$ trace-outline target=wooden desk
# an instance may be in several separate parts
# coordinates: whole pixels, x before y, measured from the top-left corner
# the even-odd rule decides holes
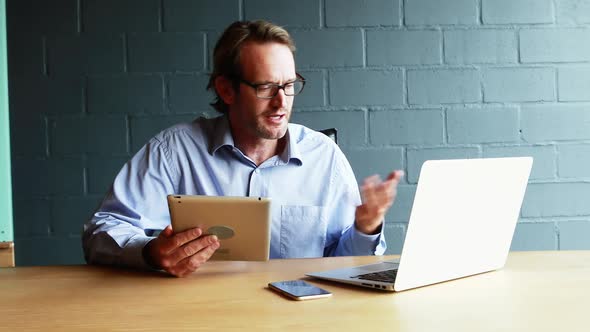
[[[77,330],[190,331],[203,329],[210,330],[349,331],[566,331],[588,331],[590,303],[590,251],[511,253],[506,267],[502,270],[399,293],[384,292],[312,280],[315,284],[334,292],[332,298],[299,302],[288,300],[267,289],[266,284],[271,281],[302,278],[305,272],[373,262],[388,257],[348,257],[321,259],[276,260],[265,263],[225,262],[210,262],[198,272],[183,280],[159,274],[92,266],[24,267],[0,269],[0,330],[13,331],[29,330],[52,331]]]

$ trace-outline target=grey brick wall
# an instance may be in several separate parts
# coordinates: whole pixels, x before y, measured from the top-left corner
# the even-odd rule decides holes
[[[213,97],[205,88],[211,65],[211,51],[222,29],[234,20],[264,18],[288,27],[297,42],[296,67],[308,80],[305,93],[296,99],[293,121],[315,128],[338,127],[340,146],[347,155],[359,180],[375,172],[385,176],[389,169],[403,168],[407,175],[400,185],[397,202],[387,215],[386,233],[390,253],[400,253],[421,164],[426,159],[533,155],[535,161],[512,250],[561,249],[590,249],[590,6],[589,0],[251,0],[186,0],[7,0],[9,77],[16,253],[18,265],[81,263],[80,229],[125,161],[154,133],[179,121],[216,114],[208,104]]]

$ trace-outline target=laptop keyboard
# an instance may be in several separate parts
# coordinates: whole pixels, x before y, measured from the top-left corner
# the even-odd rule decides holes
[[[375,281],[384,282],[389,282],[393,283],[395,280],[397,273],[398,269],[391,269],[393,270],[388,270],[358,275],[353,277],[354,278],[358,278],[358,279]]]

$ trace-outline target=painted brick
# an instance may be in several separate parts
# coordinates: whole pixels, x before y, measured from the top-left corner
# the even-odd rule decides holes
[[[517,39],[514,31],[506,30],[455,30],[444,32],[445,63],[456,64],[469,64],[488,63],[492,64],[499,63],[516,63],[518,59],[517,56]]]
[[[590,1],[586,0],[559,0],[557,4],[557,21],[560,25],[567,24],[581,24],[590,23],[590,15],[587,14],[590,13]]]
[[[57,154],[94,153],[123,154],[127,152],[127,122],[125,118],[121,116],[89,116],[85,117],[76,117],[60,118],[55,120],[50,131],[51,140],[50,151]]]
[[[464,103],[477,102],[481,101],[480,80],[480,75],[478,70],[472,69],[447,70],[429,69],[427,70],[408,70],[407,74],[408,86],[408,99],[410,104],[428,104],[451,103]]]
[[[211,108],[210,103],[214,101],[215,94],[207,89],[209,77],[204,75],[191,76],[187,75],[178,75],[170,78],[168,85],[168,106],[172,113],[193,113],[196,111],[204,111]]]
[[[16,115],[21,116],[25,115],[27,116],[43,114],[80,114],[83,110],[83,101],[82,99],[85,83],[84,79],[76,77],[36,77],[34,78],[22,78],[11,81],[11,91],[10,100],[11,106],[16,108]],[[31,97],[34,93],[34,98]]]
[[[477,24],[478,18],[477,0],[448,0],[443,2],[439,1],[423,0],[413,0],[411,1],[405,1],[405,23],[408,25],[448,25]]]
[[[122,72],[124,63],[122,37],[114,34],[110,35],[82,34],[78,36],[62,36],[52,37],[47,40],[48,58],[48,71],[50,75],[72,75]]]
[[[558,105],[541,105],[537,106],[530,106],[521,108],[521,127],[523,139],[528,142],[537,142],[557,140],[565,140],[590,139],[590,113],[586,107],[582,106]]]
[[[213,29],[221,30],[226,28],[226,26],[240,18],[239,9],[240,0],[192,1],[194,0],[163,0],[163,12],[164,10],[163,23],[164,31],[183,32],[189,32]]]
[[[305,78],[306,82],[303,92],[299,95],[295,97],[294,102],[294,108],[303,107],[324,106],[324,73],[319,71],[300,71],[299,73]]]
[[[393,144],[397,145],[408,144],[424,144],[435,145],[443,143],[443,116],[441,111],[437,110],[404,110],[400,111],[380,111],[370,112],[369,116],[370,134],[370,142],[373,144]]]
[[[397,194],[393,206],[390,208],[385,217],[385,220],[389,222],[391,221],[403,223],[408,223],[410,216],[413,203],[416,191],[416,185],[410,185],[400,184],[397,188]],[[403,178],[401,182],[405,181]]]
[[[403,77],[401,71],[397,70],[393,71],[340,71],[330,72],[329,79],[330,104],[339,106],[346,105],[390,105],[403,104]]]
[[[520,35],[520,53],[521,61],[525,63],[544,62],[577,62],[590,61],[590,44],[586,42],[590,37],[590,29],[586,28],[553,28],[551,29],[533,29],[521,30]]]
[[[558,223],[559,231],[559,250],[590,250],[590,221],[573,221],[571,222],[562,222]]]
[[[358,0],[348,1],[344,6],[341,0],[326,0],[325,5],[326,26],[331,27],[362,26],[395,26],[399,25],[400,19],[400,0]]]
[[[512,157],[533,156],[533,164],[530,176],[530,180],[549,179],[554,179],[557,172],[556,169],[556,162],[555,147],[551,145],[535,145],[531,146],[497,146],[499,147],[487,146],[483,146],[483,157]]]
[[[13,176],[13,186],[14,196],[18,198],[30,197],[36,195],[71,195],[82,194],[84,189],[83,176],[83,163],[81,159],[77,158],[52,159],[48,160],[40,160],[28,158],[14,158],[12,172]]]
[[[72,33],[77,32],[77,0],[43,1],[45,0],[19,0],[15,1],[6,1],[6,16],[8,29],[11,31],[24,32],[33,32],[45,34],[50,33]]]
[[[557,236],[554,223],[517,223],[510,250],[515,251],[551,250],[557,250]]]
[[[51,214],[53,234],[62,235],[79,235],[82,230],[82,225],[88,221],[92,216],[94,211],[102,200],[102,196],[98,196],[94,197],[81,197],[59,198],[55,198],[51,200],[52,210],[52,214]]]
[[[72,265],[85,264],[81,243],[81,236],[62,236],[58,237],[39,237],[15,238],[15,247],[20,248],[15,251],[15,260],[17,266],[33,266],[54,265],[58,262],[65,265]]]
[[[236,19],[265,18],[287,27],[298,43],[297,62],[308,81],[304,94],[296,98],[295,107],[314,109],[295,113],[293,118],[318,129],[338,127],[340,142],[358,174],[377,172],[385,175],[391,166],[373,160],[396,157],[411,179],[402,180],[395,203],[386,216],[385,235],[389,242],[388,253],[395,254],[401,251],[417,181],[416,153],[430,156],[429,150],[463,151],[464,157],[513,155],[533,155],[533,181],[572,181],[555,183],[532,183],[534,201],[526,203],[526,214],[552,222],[518,224],[513,249],[588,249],[588,209],[581,198],[588,197],[590,121],[586,104],[570,102],[590,102],[590,61],[588,0],[450,0],[443,3],[427,0],[354,0],[344,3],[333,0],[274,1],[264,0],[221,0],[216,2],[180,0],[77,1],[8,0],[7,4],[10,111],[17,253],[18,265],[83,263],[79,235],[81,226],[132,151],[162,129],[179,122],[216,115],[209,105],[213,95],[204,90],[213,47],[225,26]],[[521,110],[522,143],[492,143],[513,131],[514,115],[510,107],[505,122],[486,120],[486,126],[480,125],[490,105],[479,105],[469,115],[450,109],[447,118],[440,104],[483,103],[504,101]],[[371,77],[360,82],[375,88],[350,88],[341,77],[377,69],[388,71],[380,86]],[[497,96],[490,94],[487,73],[501,70],[498,65],[515,67],[494,82]],[[443,77],[423,75],[418,78],[417,72],[437,72],[469,74]],[[388,110],[405,107],[409,102],[438,110]],[[520,72],[532,69],[547,73],[535,79]],[[552,105],[516,105],[512,103],[553,101]],[[367,111],[365,105],[380,105],[379,109]],[[105,112],[118,112],[120,116],[106,117]],[[427,128],[416,134],[409,128]],[[127,71],[147,73],[127,76]],[[399,82],[390,79],[399,73]]]
[[[176,124],[184,122],[189,122],[198,117],[194,114],[188,114],[186,115],[158,116],[143,117],[131,117],[130,121],[132,154],[134,154],[143,146],[155,135],[161,131]]]
[[[558,164],[559,176],[565,178],[586,177],[590,177],[590,144],[568,144],[558,146]]]
[[[407,172],[406,177],[408,182],[414,184],[418,182],[420,171],[424,162],[428,160],[464,159],[480,157],[480,151],[475,147],[457,147],[455,148],[428,148],[424,149],[408,148],[407,153]]]
[[[367,64],[371,66],[390,65],[437,64],[442,63],[442,34],[438,31],[367,31],[366,35],[367,43]]]
[[[481,109],[452,109],[447,111],[447,129],[448,143],[453,144],[483,143],[498,142],[515,142],[520,140],[518,110],[512,107],[493,108],[489,107]]]
[[[46,121],[44,116],[33,116],[29,115],[25,116],[15,116],[15,112],[19,110],[11,107],[12,114],[10,116],[10,121],[12,130],[10,131],[11,149],[12,156],[21,156],[42,157],[46,155],[47,139],[46,140],[47,130]]]
[[[17,35],[8,30],[7,43],[7,50],[9,74],[10,80],[13,82],[14,78],[31,77],[35,77],[36,78],[45,73],[44,46],[43,38],[39,35],[35,34],[29,34],[23,33]]]
[[[558,99],[561,101],[590,101],[590,68],[588,67],[581,68],[580,66],[576,68],[560,68],[558,71]]]
[[[215,46],[218,40],[221,36],[222,32],[216,31],[209,31],[205,33],[206,39],[206,45],[207,49],[205,53],[206,59],[206,66],[207,72],[212,72],[213,64],[213,54]]]
[[[544,68],[500,68],[484,70],[483,74],[484,101],[489,102],[520,101],[551,101],[555,100],[555,73],[554,69]]]
[[[395,148],[363,149],[348,149],[344,151],[353,169],[358,182],[362,184],[363,179],[371,175],[378,174],[382,179],[386,178],[391,171],[403,168],[403,152],[402,148],[397,147]]]
[[[529,184],[526,193],[522,208],[522,217],[541,217],[564,216],[577,216],[590,214],[590,206],[588,203],[588,197],[590,197],[590,183],[580,183],[571,182],[567,183],[557,183]]]
[[[363,45],[362,34],[360,30],[315,30],[313,31],[292,31],[291,34],[297,45],[297,50],[296,63],[298,67],[329,67],[352,66],[363,66],[363,53],[362,49]]]
[[[200,71],[204,70],[204,54],[203,35],[200,33],[155,33],[153,34],[131,34],[128,39],[129,57],[129,70],[133,72],[166,72],[189,71]]]
[[[88,192],[94,194],[104,194],[113,182],[114,178],[129,159],[131,157],[97,156],[89,156],[87,162]]]
[[[401,254],[402,249],[405,238],[406,230],[406,226],[402,224],[396,223],[390,223],[386,222],[385,225],[385,232],[384,232],[387,243],[387,248],[385,254],[390,255],[397,255]]]
[[[51,212],[50,201],[44,198],[31,198],[25,199],[15,198],[13,203],[14,209],[14,231],[15,237],[40,236],[48,236],[50,229],[50,218]]]
[[[526,24],[553,23],[554,17],[553,0],[482,0],[482,20],[484,24]]]
[[[298,1],[284,0],[244,0],[244,16],[246,20],[250,20],[263,19],[287,28],[294,27],[319,27],[320,23],[320,0],[302,0]]]
[[[158,76],[111,76],[107,77],[90,77],[88,83],[88,113],[125,113],[129,114],[144,113],[160,113],[163,109],[163,87],[162,78]]]
[[[155,32],[159,31],[160,22],[160,0],[84,0],[82,7],[82,30],[86,32]]]
[[[328,112],[322,111],[315,112],[306,111],[304,112],[294,112],[291,118],[291,122],[303,125],[316,130],[320,130],[328,128],[336,128],[338,131],[338,145],[342,147],[365,145],[365,113],[361,111],[332,111]]]

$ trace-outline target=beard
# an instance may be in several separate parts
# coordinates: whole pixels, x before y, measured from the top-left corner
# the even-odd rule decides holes
[[[290,120],[291,112],[285,112],[285,114],[280,125],[276,125],[268,124],[265,119],[269,114],[267,113],[263,114],[259,117],[258,117],[256,123],[255,121],[254,129],[256,136],[265,139],[280,139],[284,137],[286,133],[288,128],[288,124]]]

